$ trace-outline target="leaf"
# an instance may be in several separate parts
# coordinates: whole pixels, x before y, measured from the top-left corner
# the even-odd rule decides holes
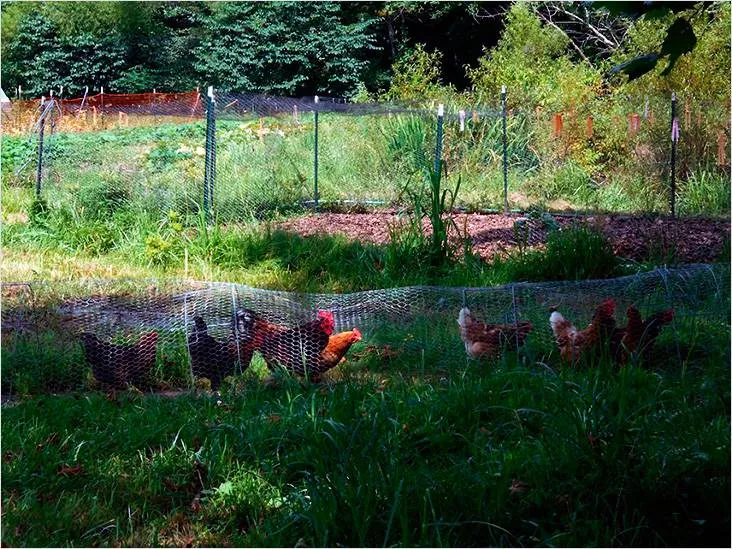
[[[229,496],[233,494],[233,483],[230,481],[226,481],[219,485],[219,486],[216,490],[217,493],[223,496]]]
[[[661,51],[662,56],[669,55],[669,63],[665,70],[661,73],[664,76],[670,73],[679,57],[684,54],[691,52],[697,43],[697,39],[690,22],[683,18],[679,18],[671,25],[667,31],[667,35],[662,46]]]
[[[63,476],[75,476],[83,474],[84,472],[82,465],[70,466],[66,464],[62,464],[64,465],[60,465],[57,471],[57,474]]]
[[[607,76],[612,76],[620,72],[625,72],[628,76],[628,80],[631,81],[647,73],[655,68],[660,57],[658,54],[653,53],[631,59],[613,67],[609,72]]]

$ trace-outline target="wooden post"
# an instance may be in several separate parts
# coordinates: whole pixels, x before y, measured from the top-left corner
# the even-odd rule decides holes
[[[636,113],[629,113],[628,116],[628,136],[633,137],[638,134],[640,127],[640,115]]]
[[[720,131],[717,138],[717,165],[721,167],[725,166],[727,163],[726,159],[727,143],[727,139],[724,131]]]
[[[689,102],[686,102],[684,109],[684,125],[686,130],[688,131],[691,125],[691,107]]]
[[[590,114],[587,118],[587,137],[592,139],[593,135],[593,124],[594,120],[592,116]]]
[[[479,115],[477,110],[473,110],[472,115],[472,119],[474,124],[480,123],[479,122]]]
[[[563,118],[562,113],[557,113],[552,116],[553,124],[553,137],[560,137],[563,129]]]
[[[465,131],[465,125],[466,111],[461,109],[459,112],[459,124],[460,124],[459,128],[460,133]]]

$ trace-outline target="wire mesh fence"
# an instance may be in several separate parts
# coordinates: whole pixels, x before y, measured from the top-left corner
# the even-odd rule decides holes
[[[3,133],[14,138],[3,140],[3,186],[29,187],[35,184],[44,200],[85,212],[110,204],[123,204],[156,214],[175,211],[188,221],[205,215],[224,224],[315,206],[353,205],[409,207],[409,193],[425,183],[424,169],[431,166],[438,149],[448,187],[461,183],[456,206],[472,210],[524,210],[532,205],[551,210],[669,213],[684,215],[729,213],[729,105],[701,105],[679,98],[674,126],[671,122],[670,101],[630,97],[622,111],[615,104],[602,113],[582,105],[558,114],[537,109],[516,110],[499,107],[447,105],[438,141],[438,110],[418,105],[377,103],[353,104],[339,98],[309,97],[296,99],[247,94],[216,94],[213,101],[206,95],[194,92],[177,94],[93,95],[75,99],[53,98],[44,102],[17,102],[3,117]],[[675,170],[671,170],[672,133],[676,138]]]
[[[90,280],[65,283],[3,283],[2,338],[2,391],[4,399],[49,392],[135,387],[155,391],[191,388],[194,384],[217,389],[232,383],[254,363],[259,368],[317,380],[323,375],[356,376],[375,368],[435,377],[447,376],[479,359],[472,368],[484,368],[488,376],[491,364],[511,357],[532,367],[556,369],[564,365],[596,364],[605,350],[615,364],[641,363],[646,367],[683,368],[689,359],[722,344],[727,350],[730,334],[729,266],[690,265],[680,269],[662,269],[617,279],[550,283],[519,283],[489,288],[406,287],[346,294],[302,294],[262,290],[236,284],[177,281]],[[584,335],[554,327],[559,314]],[[607,319],[597,318],[604,307]],[[592,325],[598,335],[591,339]]]

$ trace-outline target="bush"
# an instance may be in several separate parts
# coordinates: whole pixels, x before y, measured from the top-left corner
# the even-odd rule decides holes
[[[619,274],[620,263],[608,241],[596,227],[585,225],[556,230],[549,233],[545,250],[519,252],[511,256],[506,260],[497,260],[497,266],[506,269],[508,280],[525,281],[576,280],[610,278]]]

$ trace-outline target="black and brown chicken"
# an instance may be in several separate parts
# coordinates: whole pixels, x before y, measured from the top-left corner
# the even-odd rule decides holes
[[[628,321],[626,327],[615,329],[611,341],[614,359],[624,365],[630,357],[646,357],[650,351],[664,326],[672,321],[674,317],[674,309],[668,309],[654,313],[644,320],[636,307],[630,305],[626,311]]]
[[[251,324],[253,320],[250,314],[244,311],[238,311],[233,315],[230,332],[226,340],[218,340],[209,334],[207,325],[202,316],[194,317],[194,328],[188,339],[189,350],[191,357],[192,372],[195,378],[208,378],[214,391],[218,389],[224,379],[234,373],[236,361],[239,360],[241,373],[250,366],[253,352],[251,346],[246,344],[252,331]]]
[[[156,351],[158,336],[156,331],[143,333],[138,342],[131,345],[115,344],[102,341],[93,334],[85,332],[80,335],[86,358],[91,367],[96,380],[115,389],[123,389],[127,384],[137,385],[145,375],[154,367],[156,359]]]

